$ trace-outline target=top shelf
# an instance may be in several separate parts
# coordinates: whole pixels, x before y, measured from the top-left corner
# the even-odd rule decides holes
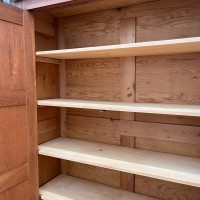
[[[61,59],[76,59],[95,58],[118,57],[140,56],[159,55],[170,54],[191,53],[200,52],[200,37],[195,37],[191,38],[188,38],[168,40],[156,41],[136,43],[123,44],[115,45],[104,46],[92,47],[83,48],[69,49],[58,50],[46,51],[42,51],[36,52],[36,55],[39,56],[48,58]]]

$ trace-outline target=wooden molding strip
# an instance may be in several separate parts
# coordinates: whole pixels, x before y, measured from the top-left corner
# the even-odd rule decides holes
[[[112,200],[145,200],[157,200],[157,199],[139,194],[134,193],[107,186],[102,184],[97,183],[70,176],[62,175],[60,175],[45,185],[40,188],[40,194],[42,199],[45,200],[59,200],[57,199],[64,200],[68,199],[79,200]]]
[[[19,90],[17,91],[0,91],[0,107],[5,107],[18,106],[25,105],[26,103],[26,92],[23,90]]]
[[[22,166],[21,166],[18,168],[14,170],[4,174],[0,176],[0,193],[5,191],[27,180],[28,180],[28,165],[26,164]]]
[[[47,142],[43,144],[39,145],[39,154],[72,161],[96,166],[120,171],[139,175],[146,176],[163,180],[170,181],[193,186],[200,187],[200,159],[174,155],[169,154],[150,151],[129,148],[92,142],[73,139],[65,138],[57,138],[57,139]]]
[[[0,20],[8,21],[9,22],[20,25],[23,25],[23,10],[14,7],[5,3],[0,2]]]

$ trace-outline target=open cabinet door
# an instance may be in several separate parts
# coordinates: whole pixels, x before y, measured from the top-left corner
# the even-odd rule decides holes
[[[34,200],[38,199],[37,146],[36,121],[36,108],[35,73],[34,27],[32,15],[27,12],[3,3],[0,3],[0,200]]]

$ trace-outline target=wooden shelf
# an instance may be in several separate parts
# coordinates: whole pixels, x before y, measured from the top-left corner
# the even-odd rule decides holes
[[[168,154],[149,151],[134,149],[123,147],[91,142],[85,141],[66,138],[58,138],[49,142],[39,145],[39,154],[62,159],[78,162],[101,167],[140,175],[179,183],[193,186],[200,187],[200,159],[196,158],[191,158],[183,156],[172,155]]]
[[[75,59],[96,58],[117,57],[138,56],[159,55],[168,54],[189,53],[200,52],[200,37],[195,37],[193,38],[188,38],[168,40],[158,41],[147,42],[137,43],[133,43],[116,45],[104,46],[92,47],[82,48],[70,49],[60,50],[44,51],[40,51],[35,54],[38,56],[57,59]]]
[[[92,109],[101,110],[121,111],[126,112],[133,112],[146,113],[163,114],[173,115],[194,116],[200,116],[200,105],[188,105],[170,104],[148,103],[138,103],[116,102],[98,101],[86,100],[64,99],[47,99],[45,100],[38,100],[38,105],[43,106],[65,107],[72,108]]]
[[[40,188],[40,194],[42,199],[45,200],[99,200],[151,200],[157,200],[157,199],[137,194],[114,188],[97,183],[96,183],[73,177],[64,175],[60,175],[45,185]]]

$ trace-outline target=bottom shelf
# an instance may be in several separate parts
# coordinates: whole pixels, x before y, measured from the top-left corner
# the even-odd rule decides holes
[[[96,183],[73,177],[64,175],[60,175],[45,185],[40,188],[40,195],[42,200],[93,200],[91,199],[98,200],[151,200],[159,200],[157,199],[137,194],[130,192],[125,191],[120,189],[114,188],[97,183]]]

